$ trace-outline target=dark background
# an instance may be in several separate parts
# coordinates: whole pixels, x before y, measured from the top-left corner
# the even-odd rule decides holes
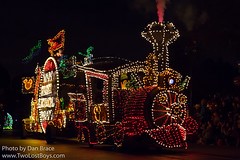
[[[1,101],[8,106],[5,108],[16,117],[20,116],[25,117],[30,114],[30,100],[32,95],[25,95],[21,93],[21,77],[26,76],[34,76],[34,70],[38,62],[41,66],[49,55],[47,48],[47,39],[54,37],[60,30],[65,29],[66,33],[65,49],[64,53],[67,55],[76,55],[80,61],[83,57],[76,54],[80,51],[84,53],[89,46],[95,47],[93,53],[95,57],[109,56],[125,58],[133,61],[140,60],[145,60],[146,56],[152,51],[152,46],[145,39],[141,37],[141,31],[150,23],[158,20],[156,4],[155,0],[84,0],[78,1],[74,0],[28,1],[14,1],[10,0],[1,2],[0,7],[1,32],[0,41],[1,56],[0,63],[1,80],[0,89]],[[217,93],[226,94],[239,94],[239,87],[233,86],[233,78],[239,75],[238,66],[240,59],[240,43],[239,38],[240,34],[239,11],[238,0],[171,0],[166,3],[164,20],[173,22],[176,27],[179,31],[181,36],[174,43],[169,46],[170,58],[170,66],[184,75],[189,75],[192,77],[188,94],[191,98],[191,105],[199,102],[201,98]],[[32,47],[37,44],[37,40],[42,40],[43,46],[41,52],[37,55],[27,64],[22,64],[22,59],[29,55]]]

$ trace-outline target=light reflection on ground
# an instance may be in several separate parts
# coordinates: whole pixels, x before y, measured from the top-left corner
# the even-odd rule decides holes
[[[64,154],[66,158],[57,158],[60,159],[69,159],[92,160],[136,160],[134,159],[141,160],[204,160],[208,159],[215,160],[231,160],[236,159],[240,155],[221,155],[217,153],[206,152],[208,151],[203,152],[204,148],[206,151],[206,148],[200,147],[195,149],[191,149],[183,150],[185,149],[169,150],[162,149],[140,150],[134,150],[114,151],[111,146],[94,146],[93,148],[89,148],[88,146],[75,143],[59,142],[52,144],[48,144],[44,141],[46,140],[27,138],[28,139],[23,139],[11,137],[0,137],[0,142],[1,146],[29,147],[28,151],[25,151],[25,153],[38,154],[38,153],[45,154]],[[40,146],[48,148],[54,148],[54,151],[40,151]],[[9,151],[4,153],[13,154],[17,152]],[[38,148],[35,151],[34,148]],[[46,159],[44,158],[38,158],[41,159]],[[229,151],[224,151],[227,152]],[[236,153],[238,152],[233,152]]]

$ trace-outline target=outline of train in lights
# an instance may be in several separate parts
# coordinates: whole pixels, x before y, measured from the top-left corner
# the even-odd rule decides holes
[[[177,147],[187,147],[186,136],[195,132],[198,128],[196,121],[188,115],[187,100],[187,96],[183,92],[187,87],[190,79],[187,75],[183,80],[181,74],[169,67],[168,46],[180,36],[178,31],[172,23],[151,22],[141,34],[143,37],[153,45],[153,53],[149,54],[144,62],[139,61],[133,62],[119,58],[101,57],[93,59],[90,52],[85,56],[84,62],[77,62],[76,57],[64,58],[63,54],[65,37],[64,38],[65,30],[60,31],[54,38],[48,40],[50,56],[45,62],[43,67],[37,66],[35,72],[36,73],[33,97],[31,103],[31,116],[23,120],[25,133],[34,132],[40,132],[45,133],[47,143],[53,142],[55,136],[65,136],[75,132],[78,141],[92,146],[96,144],[113,144],[118,147],[140,139],[147,139],[148,142],[164,147],[172,148]]]

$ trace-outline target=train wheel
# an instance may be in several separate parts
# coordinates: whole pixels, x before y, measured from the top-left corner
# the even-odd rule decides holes
[[[77,138],[80,143],[89,145],[89,147],[93,147],[93,146],[90,142],[90,133],[88,128],[87,127],[83,127],[79,129],[79,132]]]
[[[77,140],[80,144],[82,137],[82,135],[80,131],[79,131],[77,136]]]
[[[106,139],[106,131],[105,127],[101,124],[99,125],[98,125],[96,129],[96,133],[99,145],[100,144],[102,144]]]
[[[187,113],[186,106],[187,102],[187,98],[184,94],[180,94],[176,92],[171,90],[166,90],[168,91],[162,91],[156,95],[153,101],[152,110],[151,109],[152,114],[153,122],[155,126],[157,126],[161,127],[161,126],[170,124],[174,123],[181,124],[183,123]]]
[[[115,129],[113,138],[114,142],[114,144],[118,149],[118,147],[122,147],[124,139],[124,129],[122,123],[118,122],[115,124]]]

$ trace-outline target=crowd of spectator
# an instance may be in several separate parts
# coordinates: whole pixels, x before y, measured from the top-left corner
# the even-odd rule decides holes
[[[195,119],[199,123],[199,128],[196,134],[195,141],[196,143],[201,144],[213,145],[222,146],[222,145],[240,147],[240,96],[226,96],[214,95],[207,98],[203,98],[200,103],[195,105],[193,115]]]

